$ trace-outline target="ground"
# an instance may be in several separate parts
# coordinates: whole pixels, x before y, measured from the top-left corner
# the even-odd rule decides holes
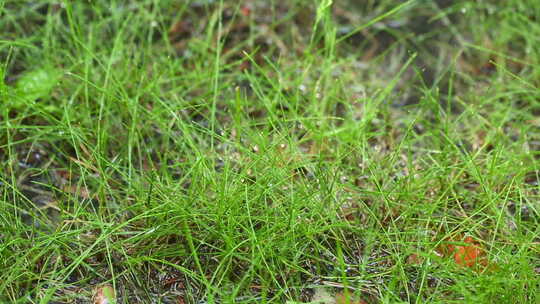
[[[312,1],[149,1],[3,1],[0,9],[0,302],[22,303],[238,303],[538,303],[540,285],[540,162],[540,1],[416,1]]]

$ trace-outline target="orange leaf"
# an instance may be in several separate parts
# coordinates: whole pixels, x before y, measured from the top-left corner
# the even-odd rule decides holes
[[[478,265],[486,266],[486,262],[484,257],[485,253],[480,244],[475,240],[469,236],[464,239],[465,245],[457,245],[453,247],[455,247],[454,258],[455,262],[459,265],[469,267],[474,267]]]
[[[453,257],[456,264],[465,267],[473,268],[476,270],[494,269],[497,267],[489,263],[487,259],[485,250],[479,242],[472,237],[468,236],[463,238],[463,235],[455,235],[455,236],[446,238],[435,250],[436,254],[443,257]],[[462,244],[454,244],[457,242],[462,242]]]
[[[251,13],[251,9],[248,5],[244,6],[240,9],[240,13],[245,17],[248,17]]]

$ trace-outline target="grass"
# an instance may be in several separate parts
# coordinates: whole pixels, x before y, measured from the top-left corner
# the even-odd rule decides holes
[[[71,2],[0,1],[0,231],[0,303],[83,303],[91,300],[95,287],[107,283],[115,289],[118,303],[307,303],[321,286],[333,293],[350,291],[367,303],[538,303],[539,231],[540,77],[540,4],[536,1],[401,1],[366,1],[360,6],[351,1],[288,1],[143,1]],[[474,238],[483,260],[467,268],[447,248],[467,248],[466,237]]]

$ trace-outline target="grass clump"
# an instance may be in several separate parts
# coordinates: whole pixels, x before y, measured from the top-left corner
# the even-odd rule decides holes
[[[322,286],[342,300],[349,292],[364,303],[427,302],[475,302],[533,303],[538,301],[539,224],[538,187],[539,125],[539,52],[537,44],[540,5],[533,2],[410,1],[367,1],[362,7],[352,2],[187,1],[176,3],[150,1],[36,2],[4,1],[0,3],[0,105],[0,301],[15,303],[88,303],[99,284],[111,284],[118,302],[191,303],[310,303]]]

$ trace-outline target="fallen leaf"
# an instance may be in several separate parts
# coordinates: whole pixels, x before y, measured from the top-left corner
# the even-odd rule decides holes
[[[178,296],[176,303],[177,304],[185,304],[185,301],[183,297],[182,296]]]
[[[77,196],[81,198],[87,199],[91,199],[92,197],[89,190],[84,186],[79,187],[75,185],[66,185],[62,187],[63,191],[72,195]]]
[[[452,257],[456,264],[465,267],[474,268],[478,270],[485,269],[488,263],[485,250],[480,243],[471,236],[463,237],[462,234],[454,237],[446,239],[441,245],[437,247],[436,252],[439,256],[446,257]]]
[[[185,38],[190,35],[193,29],[192,30],[192,25],[189,21],[181,20],[176,22],[171,25],[168,31],[169,39],[172,41],[176,41],[180,39]]]
[[[407,257],[407,264],[412,265],[421,265],[423,262],[423,258],[417,254],[413,253]]]
[[[112,304],[116,303],[116,299],[115,292],[112,286],[107,284],[106,284],[97,288],[94,295],[94,304]]]
[[[454,259],[457,264],[462,266],[471,267],[475,267],[479,265],[484,266],[486,265],[486,261],[484,257],[485,256],[485,252],[478,241],[474,240],[472,237],[468,236],[463,241],[466,245],[456,245],[454,252]]]
[[[61,71],[51,67],[45,67],[27,72],[20,77],[16,83],[16,87],[19,91],[22,97],[29,101],[34,101],[40,98],[48,96],[53,88],[56,86],[62,75]]]
[[[251,8],[249,6],[245,5],[241,8],[240,13],[245,17],[249,17],[249,16],[251,13]]]

